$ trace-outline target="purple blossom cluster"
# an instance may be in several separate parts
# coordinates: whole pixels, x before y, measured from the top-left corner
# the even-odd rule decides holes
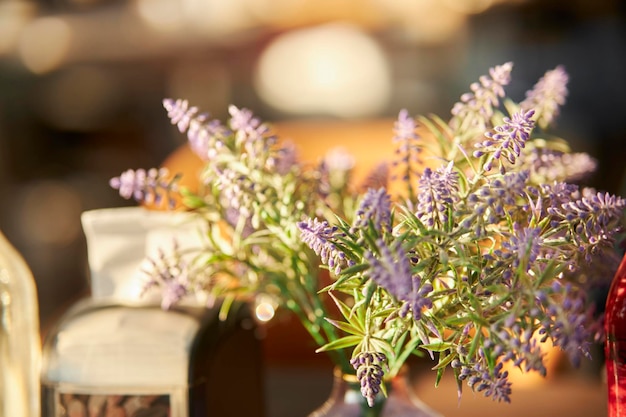
[[[518,274],[527,274],[531,268],[542,254],[543,239],[541,235],[541,229],[532,227],[522,227],[514,225],[512,234],[503,236],[500,248],[496,248],[491,253],[483,255],[488,264],[484,269],[484,276],[496,277],[499,282],[509,287],[513,287],[513,278]]]
[[[529,175],[529,171],[513,172],[505,173],[502,177],[489,180],[487,183],[474,192],[468,195],[465,209],[470,214],[461,222],[461,227],[469,229],[473,226],[475,235],[482,236],[484,231],[485,225],[495,225],[504,220],[506,216],[514,214],[511,210],[523,209],[524,205],[520,206],[520,201],[524,201],[531,192],[528,185]]]
[[[551,183],[555,181],[565,181],[574,182],[579,181],[587,177],[590,173],[594,172],[597,166],[597,161],[591,157],[586,153],[567,153],[555,150],[539,148],[534,148],[530,152],[524,153],[518,162],[521,170],[529,170],[535,182],[542,183]]]
[[[460,101],[455,104],[452,110],[453,117],[450,122],[450,126],[457,131],[472,128],[484,129],[488,124],[488,122],[494,113],[494,108],[498,106],[500,99],[505,96],[504,87],[509,84],[513,64],[509,62],[502,65],[493,67],[489,71],[489,76],[484,75],[479,78],[479,82],[476,82],[470,85],[471,92],[466,93],[461,96]]]
[[[613,245],[616,231],[620,228],[620,220],[626,206],[626,200],[620,197],[603,192],[597,192],[584,195],[580,198],[566,201],[558,205],[554,204],[546,210],[555,219],[554,223],[566,225],[571,232],[570,236],[587,262],[591,261],[593,255],[602,249]]]
[[[563,66],[559,66],[554,69],[546,72],[542,78],[538,81],[532,89],[527,92],[525,100],[520,103],[520,107],[525,110],[535,109],[537,124],[544,129],[550,125],[559,113],[560,107],[565,104],[566,98],[568,93],[567,86],[569,77]]]
[[[132,170],[128,169],[119,176],[110,179],[109,184],[112,188],[118,190],[121,197],[128,199],[133,198],[138,202],[159,205],[166,197],[168,206],[173,208],[176,203],[173,195],[178,191],[177,182],[178,176],[171,177],[168,170],[164,168],[159,169],[153,168],[147,171],[143,169]]]
[[[487,131],[485,134],[486,140],[475,145],[477,149],[474,153],[474,157],[480,157],[487,154],[491,156],[485,163],[483,167],[484,171],[491,171],[494,160],[499,161],[500,171],[504,175],[505,169],[501,158],[503,158],[511,164],[514,164],[519,157],[534,127],[535,122],[531,119],[534,114],[534,110],[522,111],[513,114],[512,118],[504,117],[504,124],[494,127],[493,131]]]
[[[258,185],[250,178],[239,171],[228,167],[220,168],[215,169],[214,173],[215,177],[213,185],[220,191],[220,199],[222,204],[229,208],[237,210],[241,216],[248,218],[252,216],[254,212],[254,206],[257,202],[257,198],[260,192]]]
[[[295,147],[288,145],[277,150],[277,137],[248,109],[229,106],[230,121],[224,125],[181,100],[166,99],[163,103],[173,124],[188,137],[191,148],[206,162],[201,178],[205,194],[197,196],[200,215],[209,222],[208,251],[201,278],[181,256],[160,256],[150,261],[148,288],[160,286],[165,309],[199,288],[214,290],[221,276],[206,277],[214,271],[244,280],[246,275],[254,275],[248,282],[226,285],[213,293],[219,297],[236,287],[239,292],[283,289],[284,304],[297,313],[322,350],[332,351],[345,372],[355,370],[363,395],[373,407],[386,375],[399,371],[403,360],[418,349],[428,351],[440,370],[449,364],[460,381],[498,401],[510,402],[511,386],[505,364],[546,375],[540,344],[548,339],[568,353],[576,365],[589,351],[589,341],[598,335],[585,289],[592,276],[577,277],[581,264],[590,264],[613,245],[626,205],[625,199],[567,184],[595,167],[595,162],[585,154],[570,154],[558,143],[553,149],[549,137],[535,138],[534,129],[551,125],[567,95],[567,76],[561,66],[545,74],[519,105],[503,101],[510,78],[512,62],[491,68],[454,106],[449,124],[435,117],[412,118],[407,110],[401,110],[392,130],[400,182],[405,188],[405,200],[397,213],[387,190],[390,166],[381,163],[359,188],[350,183],[354,160],[342,152],[329,153],[314,173],[299,167]],[[170,180],[166,171],[129,170],[110,181],[123,197],[157,202],[177,191],[176,177]],[[309,248],[337,279],[329,289],[343,297],[333,297],[344,320],[331,319],[318,292],[317,268],[311,268]],[[438,169],[418,168],[422,156],[421,129],[428,130],[436,141],[431,160],[446,161]],[[348,364],[349,348],[356,345]],[[288,282],[296,276],[299,285]]]
[[[459,178],[457,172],[453,170],[453,166],[450,162],[447,166],[443,166],[434,171],[429,168],[425,168],[423,173],[420,178],[418,187],[416,216],[428,227],[439,226],[445,225],[448,221],[448,209],[452,207],[458,200],[458,184]]]
[[[538,332],[543,337],[542,341],[547,340],[548,336],[552,340],[554,345],[562,349],[568,356],[570,360],[575,366],[579,366],[583,357],[590,358],[591,340],[597,340],[601,337],[602,327],[598,320],[593,318],[593,306],[588,303],[586,292],[575,288],[569,283],[562,283],[556,280],[549,288],[537,291],[536,298],[540,307],[546,312],[541,321],[541,327]]]
[[[362,351],[350,360],[351,364],[356,371],[356,376],[361,386],[361,392],[370,407],[374,406],[376,396],[381,391],[381,387],[385,373],[385,368],[387,360],[385,354],[378,352],[374,352]]]
[[[531,227],[523,228],[514,226],[514,234],[507,240],[502,241],[502,252],[508,252],[512,258],[511,267],[516,270],[522,265],[524,266],[523,270],[527,272],[537,259],[539,255],[542,243],[541,229],[536,227]]]
[[[371,223],[377,231],[391,230],[391,202],[390,197],[385,188],[379,188],[378,190],[372,189],[368,189],[355,212],[355,219],[351,231],[353,232],[368,228]]]
[[[250,110],[230,105],[228,110],[231,117],[229,124],[235,135],[235,143],[239,146],[244,146],[247,163],[254,164],[257,160],[261,169],[267,161],[271,147],[275,145],[277,141],[277,137],[271,133],[268,125],[260,121]],[[269,162],[273,164],[274,160]]]
[[[511,313],[506,319],[491,327],[490,334],[490,338],[485,340],[483,344],[483,349],[489,349],[493,355],[497,357],[500,362],[505,363],[510,362],[515,366],[527,372],[534,371],[545,377],[548,372],[544,364],[543,359],[544,353],[537,338],[533,336],[533,331],[532,327],[524,328],[518,323],[516,315]]]
[[[352,264],[346,257],[344,252],[339,249],[332,241],[344,235],[336,226],[332,226],[326,221],[320,221],[316,218],[310,218],[305,221],[301,221],[297,225],[300,231],[300,239],[306,244],[320,257],[321,262],[329,267],[335,274],[339,274],[343,268]]]
[[[223,138],[230,133],[226,127],[221,124],[218,120],[213,119],[209,119],[209,114],[205,113],[198,114],[198,108],[194,106],[190,107],[187,100],[179,99],[175,100],[167,98],[163,100],[163,105],[166,110],[172,124],[176,125],[181,133],[187,132],[188,143],[190,147],[198,157],[205,161],[214,157],[223,144]]]
[[[162,296],[161,299],[161,307],[166,310],[170,308],[192,292],[191,283],[192,270],[187,262],[183,260],[178,251],[178,245],[175,240],[171,254],[166,255],[163,250],[159,250],[157,258],[147,258],[148,265],[145,270],[148,280],[145,284],[143,290],[144,293],[154,287],[160,288]]]
[[[468,386],[476,392],[483,392],[485,396],[498,401],[510,402],[511,388],[511,384],[508,378],[508,371],[503,370],[503,363],[499,362],[493,369],[490,370],[483,355],[480,360],[471,366],[465,365],[458,360],[454,360],[451,365],[453,368],[457,368],[459,373],[458,379],[462,381],[467,381]]]
[[[406,109],[402,109],[399,113],[398,117],[394,124],[392,141],[396,146],[395,153],[397,158],[394,162],[394,166],[399,167],[402,172],[401,180],[405,182],[410,189],[409,194],[411,194],[412,188],[411,180],[413,176],[418,175],[414,165],[421,163],[419,156],[421,152],[420,141],[420,137],[417,133],[417,124],[414,118],[411,117]]]
[[[433,286],[427,282],[422,283],[422,278],[418,275],[412,273],[410,260],[400,240],[395,240],[390,247],[380,238],[377,243],[378,256],[371,252],[365,252],[364,259],[369,265],[368,275],[377,284],[398,300],[405,302],[399,313],[403,317],[407,316],[409,309],[412,313],[413,319],[417,321],[421,319],[423,308],[432,308],[432,301],[427,295],[433,291]]]

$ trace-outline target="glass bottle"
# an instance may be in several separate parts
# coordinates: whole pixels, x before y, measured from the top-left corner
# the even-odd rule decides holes
[[[256,325],[246,305],[235,303],[225,321],[219,317],[219,303],[212,309],[195,300],[186,300],[171,310],[162,310],[159,298],[141,297],[141,272],[144,258],[160,248],[165,251],[175,237],[182,247],[195,241],[187,233],[194,235],[199,233],[193,223],[183,222],[170,212],[156,212],[134,207],[96,210],[83,214],[83,225],[87,239],[88,255],[91,274],[91,296],[72,307],[58,323],[45,342],[42,369],[43,409],[45,417],[118,415],[128,417],[148,415],[157,417],[246,416],[261,417],[265,414],[261,367],[262,359],[261,345],[256,334]]]
[[[399,373],[387,383],[387,397],[379,394],[374,405],[370,407],[360,391],[360,386],[354,374],[344,374],[340,368],[335,368],[331,393],[327,401],[319,408],[311,413],[308,417],[441,417],[441,415],[432,409],[418,398],[410,383],[407,367],[403,367]]]
[[[608,391],[608,417],[626,417],[626,254],[622,260],[613,280],[608,294],[605,313],[605,326],[606,334],[605,351]]]
[[[0,231],[0,417],[29,416],[38,417],[40,413],[40,392],[39,377],[41,346],[39,331],[38,301],[35,284],[31,271],[22,257]]]

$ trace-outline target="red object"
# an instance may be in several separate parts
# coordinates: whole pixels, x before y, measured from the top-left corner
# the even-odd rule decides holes
[[[614,278],[607,298],[605,322],[606,338],[605,348],[608,389],[608,417],[626,417],[626,255],[625,255]]]

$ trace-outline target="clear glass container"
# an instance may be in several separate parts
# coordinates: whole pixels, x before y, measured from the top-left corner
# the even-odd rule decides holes
[[[344,374],[339,368],[335,367],[331,394],[327,401],[307,417],[443,417],[419,399],[410,383],[407,370],[405,366],[396,376],[387,383],[387,397],[379,393],[374,404],[371,408],[360,392],[360,386],[354,374]]]
[[[608,417],[626,417],[626,256],[625,254],[612,282],[607,299],[605,314],[605,326],[606,334],[605,353],[608,389]]]
[[[263,417],[265,412],[263,385],[261,342],[257,335],[257,324],[245,303],[234,303],[225,321],[219,317],[220,302],[210,309],[200,300],[185,300],[179,305],[168,310],[161,309],[160,297],[140,297],[145,258],[159,250],[166,251],[175,237],[182,248],[196,244],[192,237],[199,234],[195,224],[173,213],[151,211],[138,208],[98,209],[83,214],[83,227],[86,235],[91,279],[91,296],[73,306],[49,333],[43,346],[42,380],[43,417],[121,416],[128,417],[150,416],[177,417],[238,416]]]
[[[128,417],[144,415],[170,417],[229,416],[264,416],[260,345],[255,333],[255,324],[245,304],[236,305],[225,321],[219,320],[217,309],[186,307],[165,311],[155,305],[130,305],[103,303],[86,300],[68,311],[44,346],[44,371],[42,380],[44,415],[50,417],[75,416],[100,416],[119,415]]]
[[[40,392],[39,377],[41,346],[39,331],[39,309],[35,283],[31,272],[25,261],[4,235],[0,231],[0,417],[30,416],[35,417],[40,416]]]

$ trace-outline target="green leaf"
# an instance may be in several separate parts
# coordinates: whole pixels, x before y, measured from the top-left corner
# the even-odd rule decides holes
[[[330,342],[322,346],[316,350],[316,353],[332,350],[342,349],[348,347],[357,345],[362,339],[362,336],[351,335],[350,336],[346,336],[336,340]]]
[[[435,387],[438,387],[441,380],[444,374],[446,368],[444,367],[437,369],[435,384]]]
[[[455,352],[450,353],[444,357],[440,357],[438,364],[434,367],[431,369],[436,370],[447,367],[457,355],[456,354]]]
[[[424,349],[429,350],[436,352],[442,352],[453,348],[454,344],[450,342],[442,341],[438,341],[436,342],[432,342],[428,344],[423,345],[419,346]]]
[[[363,335],[362,329],[359,328],[348,322],[333,320],[334,319],[325,318],[326,320],[334,326],[347,333],[355,335]]]

